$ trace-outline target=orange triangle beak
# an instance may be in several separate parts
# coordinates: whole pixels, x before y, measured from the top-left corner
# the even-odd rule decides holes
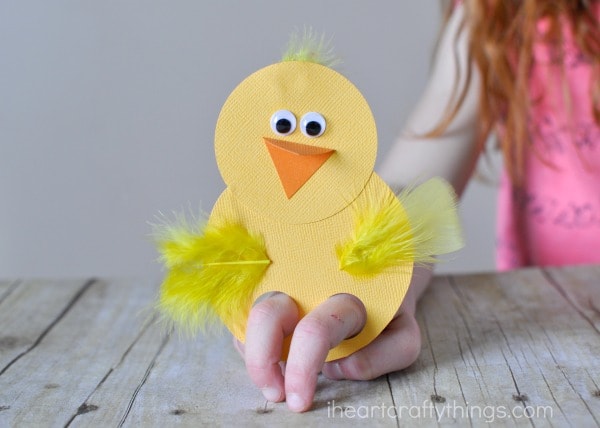
[[[330,157],[335,151],[335,150],[285,141],[264,137],[264,141],[268,149],[284,189],[286,196],[290,199]]]

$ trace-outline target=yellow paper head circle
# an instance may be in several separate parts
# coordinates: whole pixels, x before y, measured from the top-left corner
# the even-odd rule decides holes
[[[284,223],[311,223],[330,217],[348,206],[362,191],[373,171],[377,148],[377,135],[375,122],[368,104],[357,88],[341,74],[325,66],[308,62],[289,61],[268,66],[254,73],[240,83],[227,99],[220,113],[215,132],[215,154],[222,177],[239,202],[257,213]],[[290,112],[296,126],[279,133],[273,125],[273,115],[278,111]],[[296,165],[296,158],[310,158],[315,161],[308,167]],[[302,156],[287,151],[288,144],[301,148]],[[280,152],[283,162],[276,164],[273,152]],[[299,182],[297,176],[310,177]],[[306,173],[303,168],[313,168]],[[326,149],[334,152],[325,154]]]

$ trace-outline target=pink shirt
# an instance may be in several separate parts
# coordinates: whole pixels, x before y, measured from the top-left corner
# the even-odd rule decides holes
[[[500,271],[531,265],[568,265],[588,263],[600,263],[600,127],[595,123],[592,113],[590,91],[591,68],[589,59],[584,57],[576,45],[568,26],[565,24],[565,59],[564,80],[562,73],[562,63],[554,59],[550,47],[540,42],[534,46],[534,64],[530,80],[530,87],[533,103],[531,119],[529,125],[532,147],[527,155],[525,185],[523,189],[515,189],[505,172],[502,177],[498,203],[497,240],[497,266]],[[569,102],[565,101],[563,94],[566,87],[570,95]],[[540,22],[539,27],[542,32],[548,22]],[[532,152],[538,150],[546,163]]]

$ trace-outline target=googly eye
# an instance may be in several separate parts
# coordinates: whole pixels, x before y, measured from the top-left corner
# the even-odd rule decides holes
[[[303,134],[309,137],[317,137],[323,134],[325,130],[326,126],[326,122],[324,118],[321,114],[314,112],[308,112],[301,118],[300,127]]]
[[[296,128],[296,118],[292,112],[285,110],[279,110],[271,116],[270,124],[273,131],[278,134],[284,136],[291,134]]]

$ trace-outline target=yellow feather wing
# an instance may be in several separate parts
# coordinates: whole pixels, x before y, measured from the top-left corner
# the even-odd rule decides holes
[[[216,225],[201,221],[191,224],[181,219],[176,224],[157,227],[154,232],[161,260],[169,270],[162,284],[157,305],[159,311],[167,322],[191,334],[215,324],[219,318],[227,325],[243,325],[247,317],[253,293],[271,262],[268,256],[262,237],[251,233],[239,224]]]
[[[458,200],[453,188],[448,182],[440,178],[433,178],[412,189],[409,188],[400,193],[399,198],[408,216],[413,234],[413,244],[415,248],[415,262],[430,262],[435,261],[434,256],[450,253],[460,249],[465,246],[457,208]]]
[[[356,213],[354,232],[351,238],[339,245],[336,249],[341,269],[353,275],[375,275],[385,270],[411,262],[415,263],[436,262],[435,256],[458,250],[464,245],[457,210],[457,200],[451,185],[440,179],[434,178],[417,187],[403,191],[397,199],[391,192],[387,199],[378,202]]]

